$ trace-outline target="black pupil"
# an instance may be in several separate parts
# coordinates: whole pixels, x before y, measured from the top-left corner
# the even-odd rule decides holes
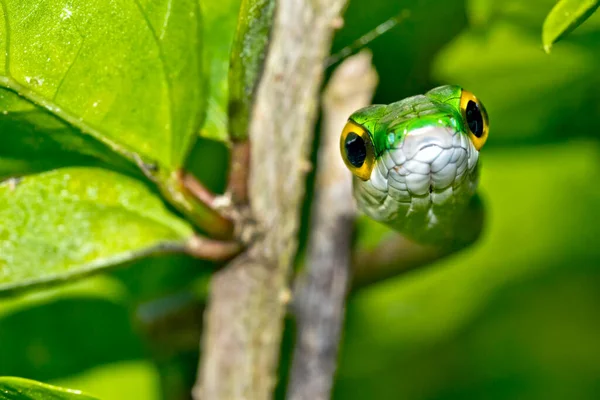
[[[360,168],[364,163],[367,155],[367,151],[365,143],[363,139],[357,134],[351,131],[347,136],[345,140],[345,148],[348,162],[356,168]]]
[[[477,103],[471,100],[467,103],[466,112],[466,117],[467,123],[472,133],[478,138],[482,136],[484,127],[483,124],[483,119],[481,111]]]

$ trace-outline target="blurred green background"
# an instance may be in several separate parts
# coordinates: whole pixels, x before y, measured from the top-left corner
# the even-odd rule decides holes
[[[544,18],[556,1],[552,0],[469,0],[352,0],[346,13],[345,25],[334,38],[334,52],[402,10],[411,10],[410,18],[369,45],[381,80],[375,102],[388,103],[444,83],[460,84],[476,94],[485,103],[491,120],[491,136],[482,153],[481,191],[487,207],[486,229],[480,241],[467,250],[427,267],[351,293],[334,399],[596,399],[600,391],[600,158],[600,12],[555,46],[550,55],[543,53],[540,36]],[[14,299],[0,300],[0,375],[15,375],[80,389],[104,399],[159,399],[165,387],[176,398],[193,382],[203,297],[211,266],[202,269],[184,257],[174,261],[162,258],[141,262],[110,274]],[[192,165],[214,189],[222,188],[226,158],[222,145],[202,141],[196,148],[196,159],[212,160],[214,171]],[[367,223],[362,238],[382,234],[373,223]],[[292,343],[289,336],[282,351],[288,359]]]

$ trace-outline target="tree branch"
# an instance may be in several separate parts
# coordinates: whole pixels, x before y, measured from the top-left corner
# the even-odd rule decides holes
[[[250,166],[249,197],[253,220],[257,221],[258,237],[247,251],[214,276],[211,286],[210,302],[205,317],[206,330],[203,340],[203,357],[195,397],[205,400],[218,399],[270,399],[274,387],[286,301],[289,296],[288,279],[296,250],[300,208],[304,192],[306,167],[316,115],[318,93],[322,80],[324,62],[331,44],[332,24],[344,5],[346,0],[281,0],[278,4],[268,53],[262,78],[257,91],[250,126]]]
[[[350,278],[350,259],[355,210],[352,194],[352,176],[341,159],[339,149],[339,137],[349,115],[356,110],[370,104],[377,82],[377,75],[371,64],[371,55],[366,51],[348,59],[336,69],[324,94],[324,117],[311,221],[311,228],[305,272],[298,277],[295,292],[293,309],[297,322],[297,336],[288,391],[288,400],[329,400],[335,372],[339,341],[344,319],[345,300]]]

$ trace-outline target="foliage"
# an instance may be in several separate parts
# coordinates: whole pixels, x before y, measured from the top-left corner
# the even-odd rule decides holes
[[[203,264],[180,254],[196,229],[219,237],[228,233],[225,227],[178,185],[176,171],[185,165],[194,173],[222,176],[223,162],[214,159],[224,152],[207,153],[196,136],[205,117],[207,99],[214,107],[209,107],[207,129],[216,111],[226,109],[227,71],[239,3],[232,1],[228,9],[221,8],[222,2],[212,2],[201,11],[197,1],[137,0],[132,2],[72,1],[2,1],[0,40],[5,49],[0,58],[0,178],[7,179],[0,184],[0,292],[14,296],[0,301],[1,370],[7,374],[47,380],[56,379],[108,362],[145,358],[143,339],[158,334],[154,325],[173,310],[199,309],[198,298],[204,296]],[[101,278],[16,296],[14,290],[75,279],[119,266],[129,267]],[[200,166],[185,159],[189,153],[205,158],[209,165]],[[203,36],[221,29],[223,33],[207,45]],[[226,137],[226,130],[212,136]]]
[[[0,377],[0,399],[13,400],[91,400],[95,399],[80,392],[63,389],[49,385],[41,384],[34,381],[19,378],[5,377]]]
[[[200,135],[227,142],[228,106],[241,96],[247,111],[257,69],[245,71],[245,59],[230,59],[231,50],[265,46],[264,26],[248,46],[243,20],[236,32],[240,0],[196,1],[57,1],[7,0],[2,3],[0,41],[8,54],[0,59],[0,178],[17,177],[0,184],[0,289],[23,289],[35,284],[66,283],[0,298],[0,375],[15,375],[80,389],[106,399],[153,398],[187,388],[194,375],[202,302],[211,264],[166,252],[181,248],[194,232],[213,228],[209,215],[173,182],[173,173],[183,165],[215,190],[223,190],[227,157],[224,145],[196,138]],[[336,35],[334,52],[406,7],[411,16],[397,28],[370,44],[382,82],[375,101],[385,103],[423,91],[439,83],[461,83],[484,101],[491,117],[492,134],[483,154],[482,190],[489,213],[485,235],[474,247],[427,268],[354,293],[348,306],[348,320],[335,396],[341,399],[479,398],[494,393],[496,398],[593,398],[600,366],[597,283],[600,190],[592,183],[599,173],[597,66],[600,61],[600,20],[589,3],[563,0],[550,12],[555,0],[493,2],[489,0],[355,1],[347,9],[345,27]],[[383,227],[364,219],[356,246],[371,245],[387,234]],[[538,38],[545,18],[544,46],[562,40],[549,56],[543,52]],[[559,7],[589,5],[563,21]],[[43,386],[6,379],[0,381],[0,395],[5,385]]]
[[[191,228],[168,212],[160,200],[139,182],[107,170],[88,168],[64,168],[0,184],[0,234],[4,239],[0,247],[0,263],[3,267],[3,273],[0,279],[0,291],[60,279],[65,280],[110,265],[118,264],[165,250],[170,247],[181,248],[192,233]]]
[[[167,1],[119,1],[108,4],[102,1],[44,2],[7,0],[3,5],[4,23],[2,28],[6,51],[0,62],[3,99],[2,110],[13,124],[24,124],[48,135],[59,129],[62,135],[51,136],[65,147],[86,154],[91,146],[102,147],[103,152],[114,152],[132,161],[138,157],[171,169],[181,165],[193,134],[199,126],[205,103],[205,81],[202,69],[201,29],[198,5],[194,0],[177,1],[172,8]],[[8,125],[4,131],[18,136],[19,128]]]
[[[545,51],[549,52],[552,45],[577,27],[593,14],[600,5],[600,1],[594,0],[560,0],[554,7],[544,22],[542,38]]]

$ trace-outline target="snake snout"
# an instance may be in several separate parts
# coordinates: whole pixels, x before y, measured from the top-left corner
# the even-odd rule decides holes
[[[419,158],[425,161],[429,161],[429,157],[434,156],[434,149],[427,151],[428,148],[433,148],[448,149],[452,148],[454,131],[448,128],[440,126],[429,126],[418,129],[412,131],[407,134],[403,142],[401,147],[408,159],[413,159],[419,155]]]
[[[409,133],[401,146],[391,151],[391,158],[397,162],[390,170],[388,183],[392,191],[400,191],[409,195],[423,196],[441,192],[455,184],[465,176],[465,172],[469,164],[468,160],[470,151],[468,139],[464,134],[449,129],[445,127],[426,127]]]

